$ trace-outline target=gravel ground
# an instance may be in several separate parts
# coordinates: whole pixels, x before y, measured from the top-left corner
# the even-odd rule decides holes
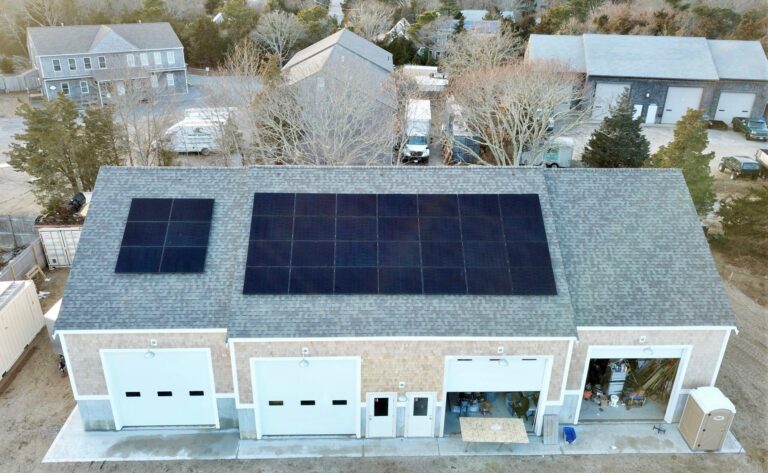
[[[154,473],[168,472],[223,473],[250,472],[358,472],[362,473],[439,472],[474,472],[493,473],[509,471],[533,471],[538,473],[657,472],[735,472],[758,473],[768,471],[768,449],[766,445],[768,418],[764,401],[768,386],[768,344],[766,337],[767,308],[758,305],[733,285],[725,284],[738,319],[740,334],[732,337],[722,367],[718,384],[735,403],[738,410],[733,431],[746,450],[747,455],[614,455],[535,457],[372,458],[354,459],[337,458],[296,460],[242,461],[126,462],[101,463],[40,464],[42,458],[74,406],[68,381],[57,374],[55,356],[48,345],[44,330],[36,339],[21,366],[13,371],[0,386],[0,473],[31,472],[131,472]],[[45,308],[51,306],[65,285],[67,270],[57,270],[41,290],[50,291],[52,295],[42,301]]]

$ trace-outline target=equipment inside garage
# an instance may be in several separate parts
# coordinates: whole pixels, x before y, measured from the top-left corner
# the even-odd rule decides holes
[[[519,418],[523,420],[527,431],[534,433],[537,429],[537,417],[540,397],[544,396],[545,382],[548,366],[547,360],[542,357],[501,357],[497,358],[483,357],[449,359],[446,364],[446,408],[443,435],[461,434],[460,418],[466,416],[481,416],[503,418]]]
[[[580,412],[579,421],[619,420],[633,420],[656,421],[663,420],[667,407],[679,364],[679,359],[590,359],[586,383],[584,387],[582,407]]]

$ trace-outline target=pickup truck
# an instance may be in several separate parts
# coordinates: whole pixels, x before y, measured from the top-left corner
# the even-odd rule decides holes
[[[745,134],[747,140],[755,139],[756,140],[768,141],[768,129],[764,118],[757,118],[735,117],[732,122],[734,131],[740,132]]]

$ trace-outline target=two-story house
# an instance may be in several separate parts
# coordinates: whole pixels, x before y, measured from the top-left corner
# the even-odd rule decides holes
[[[137,24],[93,25],[33,27],[27,29],[27,41],[30,58],[39,74],[43,97],[50,100],[62,94],[82,105],[104,105],[115,95],[124,95],[133,89],[146,87],[158,94],[187,94],[186,68],[183,47],[169,23],[144,23]]]

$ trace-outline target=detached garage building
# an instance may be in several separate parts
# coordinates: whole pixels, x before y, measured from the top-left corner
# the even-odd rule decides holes
[[[586,34],[581,36],[531,35],[526,52],[526,60],[551,60],[558,61],[585,75],[588,88],[592,95],[592,119],[602,120],[625,90],[630,90],[630,101],[639,117],[646,123],[674,124],[690,108],[704,110],[710,117],[730,124],[734,117],[752,117],[764,115],[768,99],[768,61],[759,41],[710,40],[698,37],[678,37]]]
[[[541,435],[544,414],[557,414],[563,424],[591,421],[677,421],[689,389],[714,385],[734,320],[681,174],[668,170],[326,167],[275,167],[236,169],[102,168],[56,326],[67,359],[73,392],[87,430],[189,426],[239,429],[242,439],[292,435],[329,435],[363,437],[427,437],[460,434],[460,416],[521,417],[531,435]],[[614,395],[621,407],[602,406]]]

